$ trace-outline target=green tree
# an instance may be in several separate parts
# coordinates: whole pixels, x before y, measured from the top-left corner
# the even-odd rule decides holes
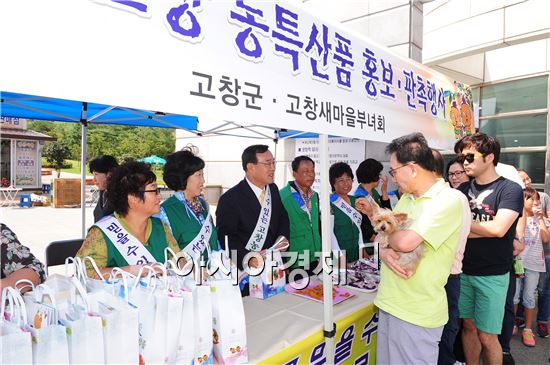
[[[109,125],[89,123],[87,130],[87,155],[88,161],[100,155],[112,155],[120,161],[127,159],[139,159],[153,154],[163,157],[175,150],[175,134],[174,129]],[[28,128],[57,138],[58,141],[64,141],[70,152],[69,158],[80,161],[81,147],[81,125],[77,123],[54,122],[48,121],[31,121]]]
[[[57,172],[57,177],[60,178],[60,173],[66,159],[68,159],[71,155],[70,149],[64,141],[56,141],[47,143],[44,148],[42,153],[45,158],[49,164],[53,165]]]

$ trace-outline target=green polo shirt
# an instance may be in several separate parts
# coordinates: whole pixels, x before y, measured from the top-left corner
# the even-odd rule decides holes
[[[423,238],[425,252],[415,273],[410,279],[404,279],[396,275],[390,268],[383,263],[381,269],[381,281],[377,296],[374,302],[379,308],[404,321],[426,328],[435,328],[445,325],[448,320],[448,309],[445,288],[458,244],[463,217],[461,200],[443,180],[439,179],[425,194],[415,199],[411,194],[404,194],[393,211],[406,212],[413,221],[409,229],[415,232]]]

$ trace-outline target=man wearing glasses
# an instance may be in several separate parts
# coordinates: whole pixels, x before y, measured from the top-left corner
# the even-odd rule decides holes
[[[272,247],[276,241],[278,247],[288,247],[288,238],[290,234],[288,215],[281,201],[278,188],[274,181],[276,162],[267,145],[253,145],[246,148],[242,154],[242,166],[245,173],[245,178],[221,196],[216,211],[217,226],[221,244],[225,244],[227,238],[230,250],[237,250],[238,268],[243,270],[243,257],[249,252],[254,251],[258,252]],[[259,265],[254,258],[248,264],[253,267]],[[248,288],[242,286],[243,294],[248,295]]]
[[[377,348],[377,364],[400,364],[437,363],[439,350],[438,346],[444,326],[448,320],[448,312],[445,287],[454,260],[461,230],[463,211],[460,199],[442,179],[437,179],[434,173],[436,169],[433,153],[423,135],[418,132],[392,140],[386,150],[390,155],[390,174],[395,182],[404,193],[393,211],[407,213],[412,222],[409,228],[395,232],[389,236],[390,249],[380,250],[380,256],[384,263],[381,269],[381,281],[375,303],[380,309]],[[424,245],[425,252],[414,274],[406,272],[394,263],[400,252],[410,252],[420,245]],[[370,213],[359,203],[357,208],[366,214]]]
[[[458,187],[469,199],[473,220],[463,259],[463,273],[461,277],[461,289],[459,303],[460,317],[464,319],[462,338],[467,363],[477,364],[482,349],[484,364],[501,364],[503,360],[502,348],[497,337],[501,332],[503,318],[513,256],[513,243],[518,219],[523,209],[523,192],[519,185],[499,175],[496,170],[500,154],[500,144],[493,138],[481,132],[463,138],[456,143],[455,149],[467,175],[475,179]]]

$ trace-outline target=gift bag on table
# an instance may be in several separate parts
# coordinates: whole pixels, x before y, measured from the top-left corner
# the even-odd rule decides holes
[[[181,295],[183,301],[181,322],[176,353],[174,361],[175,364],[192,364],[195,357],[195,327],[194,304],[192,292],[182,290]]]
[[[183,316],[184,296],[178,280],[172,280],[168,287],[166,289],[164,298],[166,311],[166,334],[165,351],[167,355],[166,359],[166,363],[172,364],[176,363],[177,353],[180,346],[180,332],[185,330],[190,324],[183,322]]]
[[[69,359],[69,364],[96,364],[103,363],[105,358],[103,339],[103,329],[102,318],[97,314],[91,312],[87,294],[84,287],[75,276],[71,280],[74,287],[74,292],[71,296],[71,301],[66,311],[59,312],[60,321],[66,328],[68,341]]]
[[[28,328],[31,332],[32,338],[33,364],[52,364],[69,363],[69,354],[67,334],[65,326],[59,324],[58,309],[56,302],[56,296],[53,290],[47,284],[39,284],[32,292],[25,295],[24,300],[29,322]],[[45,297],[49,298],[50,302],[46,303]]]
[[[211,288],[207,285],[197,285],[192,292],[193,299],[195,347],[195,351],[194,364],[209,365],[214,363],[213,348],[213,337],[212,314]]]
[[[249,292],[251,297],[263,299],[273,296],[284,291],[286,283],[286,278],[283,261],[280,252],[277,250],[267,250],[261,254],[264,260],[263,270],[254,269],[250,269],[249,282]]]
[[[211,289],[213,324],[213,337],[214,351],[216,359],[219,364],[239,364],[248,362],[248,358],[245,317],[243,304],[241,294],[238,286],[235,286],[231,280],[218,280],[214,279],[210,281]]]
[[[26,309],[23,300],[18,292],[11,287],[7,287],[2,290],[0,316],[0,358],[2,364],[28,364],[32,363],[32,344],[31,333],[26,328],[27,318]],[[9,301],[12,307],[7,312],[5,307]]]
[[[163,303],[158,299],[157,286],[161,285],[159,281],[153,277],[155,270],[149,266],[145,266],[138,274],[129,293],[129,302],[137,308],[138,314],[139,343],[140,363],[150,364],[157,363],[164,363],[166,356],[164,346],[166,339],[166,321],[167,323],[166,309]],[[143,270],[148,271],[146,276],[142,278]]]
[[[145,278],[138,278],[133,288],[130,292],[130,302],[137,305],[140,316],[140,349],[144,363],[174,363],[177,356],[183,305],[183,299],[180,293],[180,282],[169,275],[166,269],[162,264],[157,263],[151,266],[143,267],[150,272]],[[151,273],[158,276],[152,278]],[[143,319],[142,315],[149,317]]]
[[[138,312],[137,308],[129,303],[127,278],[121,269],[115,268],[113,271],[113,277],[118,272],[122,272],[121,276],[124,284],[125,299],[110,294],[105,291],[101,291],[89,293],[89,297],[96,301],[97,312],[101,317],[103,321],[103,341],[105,356],[105,363],[112,364],[135,364],[139,362],[139,329]],[[94,307],[93,302],[89,306]]]

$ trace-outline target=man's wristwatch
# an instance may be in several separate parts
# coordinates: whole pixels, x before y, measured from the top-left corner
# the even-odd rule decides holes
[[[517,235],[514,239],[518,241],[522,244],[524,244],[524,237],[517,237]]]

